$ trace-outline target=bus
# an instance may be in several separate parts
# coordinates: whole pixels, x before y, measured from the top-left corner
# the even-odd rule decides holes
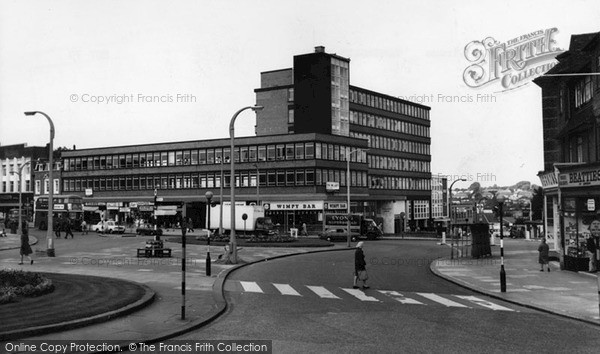
[[[76,195],[53,195],[53,218],[55,219],[59,217],[69,219],[74,230],[81,230],[81,222],[83,219],[83,197]],[[48,206],[48,196],[40,196],[35,200],[34,207],[34,226],[40,230],[47,230]]]

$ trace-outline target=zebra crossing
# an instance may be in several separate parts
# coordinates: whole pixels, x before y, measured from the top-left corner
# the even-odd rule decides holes
[[[225,291],[269,295],[276,295],[303,298],[314,298],[343,301],[356,301],[372,303],[394,303],[404,305],[431,306],[444,306],[448,308],[467,309],[484,309],[498,311],[519,312],[515,310],[476,296],[468,295],[441,294],[421,292],[400,292],[393,290],[370,289],[366,290],[350,288],[329,286],[305,285],[260,282],[248,281],[227,281]]]

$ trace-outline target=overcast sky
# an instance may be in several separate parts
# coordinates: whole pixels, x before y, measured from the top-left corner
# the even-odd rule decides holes
[[[422,100],[431,107],[432,173],[467,177],[469,181],[455,187],[466,187],[475,180],[484,185],[509,185],[525,179],[540,185],[536,173],[543,168],[541,90],[533,83],[506,92],[498,83],[478,88],[467,87],[462,74],[471,63],[464,56],[466,44],[490,37],[502,43],[535,31],[556,28],[555,46],[567,50],[571,35],[600,31],[600,8],[595,0],[551,1],[282,1],[2,1],[0,5],[0,145],[26,143],[30,146],[42,146],[48,142],[48,124],[42,116],[25,117],[22,111],[39,110],[50,114],[56,127],[55,147],[61,146],[82,148],[196,140],[228,137],[229,119],[240,108],[255,103],[254,89],[260,87],[260,72],[292,67],[292,56],[311,52],[319,45],[325,46],[327,52],[350,58],[350,84],[390,95]],[[246,111],[236,121],[236,136],[254,136],[255,114]],[[93,103],[101,97],[112,97],[113,102]],[[164,103],[144,96],[163,96]],[[477,97],[489,97],[489,102],[477,102]]]

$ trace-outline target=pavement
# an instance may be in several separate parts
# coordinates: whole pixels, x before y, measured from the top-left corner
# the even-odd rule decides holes
[[[77,232],[72,240],[55,240],[56,257],[45,257],[45,233],[33,229],[29,236],[35,252],[33,265],[17,265],[19,258],[19,239],[17,235],[0,238],[0,268],[15,268],[56,273],[92,275],[117,278],[145,284],[156,292],[155,300],[147,306],[131,314],[100,323],[42,335],[24,337],[19,339],[56,340],[91,340],[114,341],[127,345],[128,341],[143,342],[156,342],[168,339],[205,325],[227,310],[222,285],[231,270],[249,263],[300,253],[343,250],[347,249],[344,243],[336,243],[334,247],[312,248],[282,248],[248,247],[239,250],[238,256],[244,262],[239,265],[216,264],[217,256],[224,252],[222,247],[211,247],[212,271],[211,277],[206,275],[205,261],[208,249],[206,245],[187,245],[186,250],[186,286],[185,319],[182,319],[182,255],[181,244],[169,243],[164,246],[173,248],[173,258],[135,258],[136,248],[143,248],[146,241],[153,238],[146,236],[124,237],[120,235],[101,236],[93,233],[83,236]],[[558,262],[551,262],[551,272],[540,272],[537,251],[538,242],[507,239],[504,247],[505,255],[504,260],[507,279],[507,292],[500,293],[499,271],[500,267],[499,246],[492,246],[493,257],[474,259],[468,257],[435,259],[430,266],[432,272],[445,279],[478,292],[516,304],[590,323],[600,326],[598,288],[598,278],[593,274],[560,270]],[[164,236],[182,236],[177,230],[167,230]],[[197,237],[201,232],[188,233],[187,237]],[[447,248],[450,256],[450,245],[440,245]]]
[[[437,275],[459,285],[489,296],[527,307],[600,326],[600,305],[599,292],[600,286],[596,273],[580,272],[561,270],[559,261],[550,261],[550,272],[541,272],[538,260],[539,240],[504,239],[504,264],[506,276],[506,292],[501,292],[500,281],[500,245],[492,246],[492,257],[474,259],[467,255],[459,258],[454,253],[454,258],[447,257],[433,261],[430,265],[431,270]],[[551,249],[551,255],[557,251]],[[466,249],[466,254],[471,250]]]

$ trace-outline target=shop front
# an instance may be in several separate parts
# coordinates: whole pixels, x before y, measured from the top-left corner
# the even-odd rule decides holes
[[[347,213],[347,203],[343,202],[316,200],[314,201],[266,201],[262,203],[265,210],[265,216],[269,216],[280,232],[287,233],[292,228],[296,228],[302,231],[302,225],[306,224],[308,234],[317,234],[323,231],[323,213]]]
[[[600,189],[600,166],[596,164],[587,164],[561,167],[558,176],[558,186],[554,196],[558,207],[559,226],[558,239],[560,245],[558,249],[561,257],[561,268],[573,271],[588,271],[590,257],[598,258],[599,252],[598,248],[600,236]]]

